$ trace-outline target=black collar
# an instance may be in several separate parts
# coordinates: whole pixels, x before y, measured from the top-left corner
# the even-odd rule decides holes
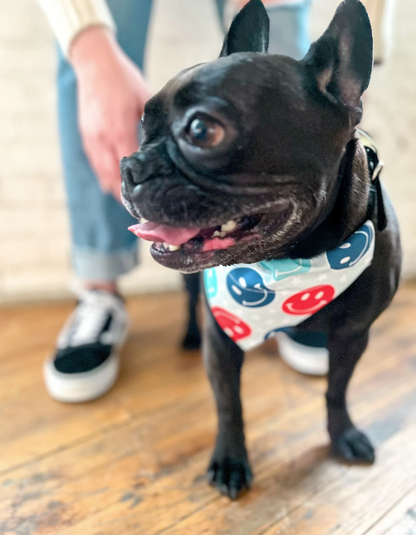
[[[357,228],[351,229],[352,233],[367,220],[372,220],[375,224],[377,231],[383,231],[387,225],[387,221],[381,184],[379,178],[382,167],[376,148],[370,137],[362,131],[357,131],[359,136],[355,136],[348,143],[338,171],[339,186],[335,200],[328,212],[317,226],[308,230],[285,254],[290,258],[311,258],[340,245],[347,237],[345,233],[346,227],[344,222],[345,200],[349,195],[352,185],[350,181],[352,174],[352,167],[356,152],[357,143],[361,143],[366,151],[370,182],[367,208],[364,219],[359,224]]]
[[[360,132],[360,139],[366,151],[369,172],[371,183],[369,200],[367,212],[367,219],[372,219],[375,217],[377,224],[377,230],[381,232],[387,227],[387,220],[380,177],[381,172],[383,168],[383,163],[379,160],[377,150],[374,144],[367,134]]]

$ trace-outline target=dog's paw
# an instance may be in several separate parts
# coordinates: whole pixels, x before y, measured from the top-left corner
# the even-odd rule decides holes
[[[332,452],[338,457],[350,463],[374,463],[375,459],[375,451],[372,445],[366,435],[355,428],[352,427],[337,437],[332,438]]]
[[[219,457],[214,455],[209,465],[207,475],[209,483],[217,488],[223,495],[228,496],[231,500],[235,500],[241,493],[250,487],[252,480],[252,473],[247,458],[233,458],[229,456]]]

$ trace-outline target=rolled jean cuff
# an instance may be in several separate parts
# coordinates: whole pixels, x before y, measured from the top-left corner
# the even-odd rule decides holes
[[[98,281],[112,281],[129,272],[138,265],[138,245],[136,240],[130,248],[121,249],[110,253],[98,251],[87,247],[73,247],[72,256],[73,267],[77,276],[83,279]]]

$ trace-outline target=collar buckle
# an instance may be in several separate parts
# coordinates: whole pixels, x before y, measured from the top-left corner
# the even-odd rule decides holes
[[[375,168],[372,173],[371,180],[373,182],[378,179],[384,166],[383,162],[379,160]]]

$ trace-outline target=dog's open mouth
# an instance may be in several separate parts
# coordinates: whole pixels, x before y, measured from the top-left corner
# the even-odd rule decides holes
[[[235,220],[231,220],[221,225],[215,227],[199,229],[195,228],[183,228],[161,225],[148,221],[142,219],[140,223],[129,227],[129,230],[142,239],[153,242],[152,249],[159,254],[172,254],[180,252],[187,254],[198,253],[204,253],[219,250],[223,250],[238,244],[251,242],[259,238],[259,233],[255,230],[261,219],[261,216],[245,216]]]

